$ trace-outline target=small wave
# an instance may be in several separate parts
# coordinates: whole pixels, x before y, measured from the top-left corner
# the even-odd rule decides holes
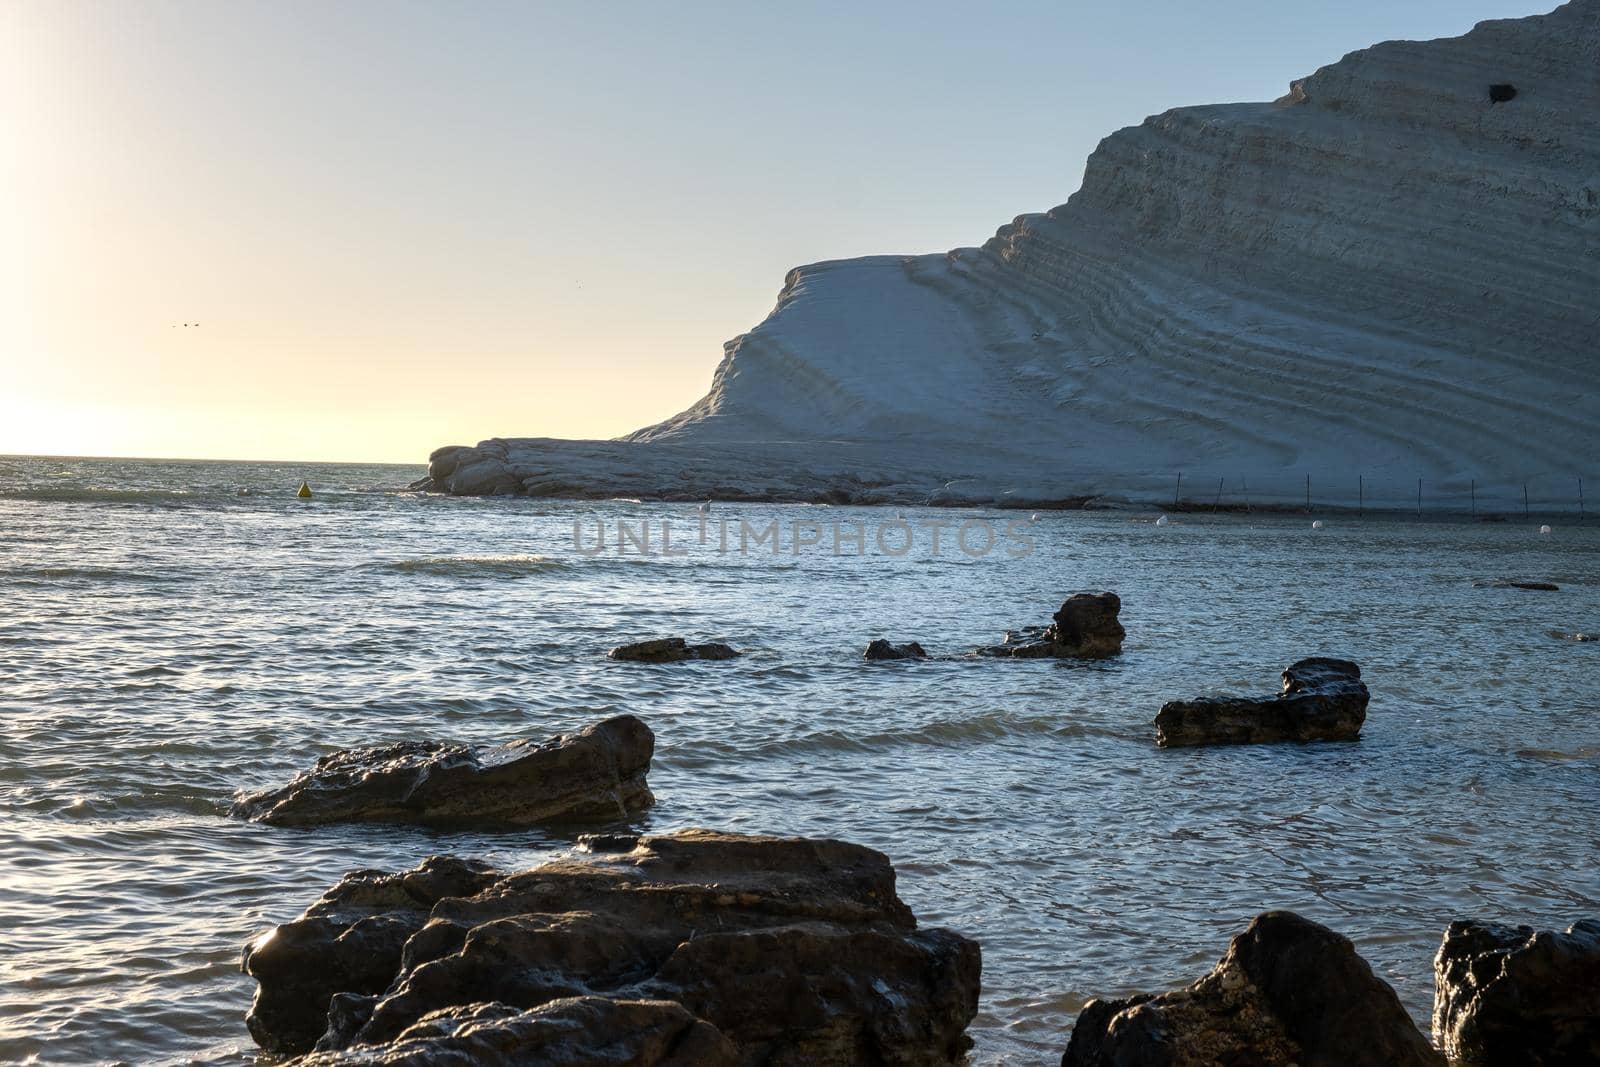
[[[147,582],[183,580],[181,576],[174,574],[161,574],[110,567],[86,566],[26,566],[0,568],[0,578],[44,580],[70,580]]]
[[[1005,739],[1047,736],[1077,737],[1095,734],[1116,736],[1115,732],[1052,718],[1029,717],[999,712],[964,718],[939,719],[916,727],[857,734],[836,730],[818,731],[795,738],[765,743],[750,749],[731,743],[713,743],[696,747],[718,749],[747,758],[811,752],[873,752],[908,746],[943,746],[981,744]]]
[[[566,567],[567,563],[538,555],[457,555],[419,558],[385,562],[377,565],[383,569],[403,573],[464,577],[481,576],[519,578]]]
[[[101,503],[156,504],[185,503],[214,498],[212,494],[198,493],[185,489],[136,489],[101,487],[60,487],[26,486],[0,489],[0,499],[46,502],[78,502]]]
[[[1524,748],[1515,750],[1514,755],[1520,758],[1537,760],[1562,762],[1575,760],[1580,761],[1592,760],[1600,756],[1600,746],[1581,746],[1572,750],[1536,748]]]

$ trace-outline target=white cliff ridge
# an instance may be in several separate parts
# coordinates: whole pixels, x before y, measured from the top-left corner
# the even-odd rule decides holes
[[[815,264],[791,271],[771,315],[728,344],[708,395],[684,413],[615,441],[500,439],[435,452],[427,486],[452,493],[1030,505],[1087,498],[1274,504],[1317,503],[1413,508],[1420,493],[1426,507],[1497,507],[1576,508],[1579,476],[1600,486],[1600,0],[1575,0],[1544,16],[1482,23],[1461,38],[1378,44],[1315,72],[1277,102],[1180,108],[1108,136],[1090,158],[1081,190],[1049,213],[1018,216],[981,247],[913,257],[880,256]]]

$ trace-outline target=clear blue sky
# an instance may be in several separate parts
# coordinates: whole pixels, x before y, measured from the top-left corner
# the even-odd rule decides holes
[[[792,265],[866,253],[935,251],[980,242],[1013,215],[1059,204],[1079,185],[1084,159],[1104,134],[1175,105],[1276,98],[1292,79],[1379,39],[1457,35],[1480,19],[1546,11],[1555,0],[1125,1],[1118,3],[488,3],[7,0],[0,8],[0,116],[14,133],[0,149],[0,225],[23,238],[0,263],[0,354],[12,389],[0,397],[0,450],[418,460],[434,445],[496,435],[612,436],[673,413],[703,393],[724,340],[760,321]]]

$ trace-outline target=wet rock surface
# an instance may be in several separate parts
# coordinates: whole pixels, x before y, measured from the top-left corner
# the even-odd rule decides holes
[[[1067,599],[1053,617],[1052,623],[1045,628],[1030,627],[1007,632],[1000,645],[979,649],[979,655],[1015,658],[1102,658],[1120,654],[1126,633],[1119,620],[1120,598],[1113,592],[1075,593]]]
[[[616,1001],[672,1001],[725,1036],[743,1064],[941,1064],[955,1062],[969,1045],[964,1030],[976,1012],[980,965],[979,945],[947,929],[921,929],[895,892],[893,869],[881,852],[837,841],[743,836],[690,829],[663,836],[602,835],[581,839],[586,853],[510,875],[467,861],[435,858],[404,874],[352,872],[296,920],[254,940],[245,952],[243,969],[261,983],[247,1021],[259,1045],[276,1052],[359,1050],[369,1046],[396,1047],[431,1014],[493,1004],[521,1013],[564,998],[601,996]]]
[[[1434,1038],[1448,1055],[1460,1063],[1474,1065],[1523,1064],[1547,1067],[1600,1063],[1600,921],[1586,920],[1574,924],[1564,933],[1473,921],[1454,922],[1447,930],[1435,959]]]
[[[498,746],[473,746],[435,742],[409,741],[374,748],[345,750],[329,755],[282,787],[244,796],[231,809],[234,815],[276,825],[299,826],[356,821],[374,821],[517,826],[562,819],[625,818],[653,803],[646,779],[654,748],[653,732],[639,719],[625,714],[539,744],[521,740]]]
[[[1443,1067],[1444,1060],[1410,1019],[1392,988],[1375,976],[1349,940],[1327,928],[1289,912],[1262,913],[1235,939],[1211,973],[1184,989],[1112,1000],[1093,1000],[1079,1013],[1061,1067],[1211,1067],[1216,1064],[1288,1067]]]
[[[926,658],[927,654],[919,642],[908,642],[897,645],[880,638],[870,642],[864,651],[863,658],[867,660],[894,660]]]
[[[526,1012],[498,1003],[481,1003],[429,1013],[389,1044],[315,1053],[295,1061],[296,1067],[525,1067],[536,1064],[566,1067],[737,1067],[737,1049],[718,1030],[671,1001],[616,1000],[600,997],[576,997],[551,1001]]]
[[[1557,639],[1578,642],[1589,642],[1600,641],[1600,633],[1576,632],[1571,632],[1556,630],[1551,630],[1549,635]]]
[[[1206,698],[1169,702],[1161,708],[1155,720],[1161,747],[1358,739],[1365,717],[1370,695],[1356,663],[1346,660],[1317,657],[1299,660],[1283,671],[1281,693],[1267,698]]]
[[[620,661],[652,663],[669,663],[690,660],[725,660],[738,657],[741,653],[727,644],[714,642],[690,646],[684,638],[673,637],[643,641],[616,647],[608,651],[608,658]]]

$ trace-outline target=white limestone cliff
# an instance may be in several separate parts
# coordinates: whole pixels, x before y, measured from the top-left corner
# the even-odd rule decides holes
[[[435,452],[429,487],[459,493],[1032,505],[1085,498],[1271,504],[1301,504],[1308,478],[1317,504],[1413,507],[1421,484],[1427,507],[1522,507],[1525,483],[1534,508],[1575,505],[1577,477],[1600,474],[1600,21],[1600,0],[1575,0],[1544,16],[1482,23],[1461,38],[1378,44],[1313,73],[1276,102],[1179,108],[1108,136],[1089,159],[1082,188],[1062,207],[1016,218],[981,247],[913,257],[882,256],[815,264],[792,270],[768,319],[727,344],[709,393],[686,412],[615,441],[500,439]]]

